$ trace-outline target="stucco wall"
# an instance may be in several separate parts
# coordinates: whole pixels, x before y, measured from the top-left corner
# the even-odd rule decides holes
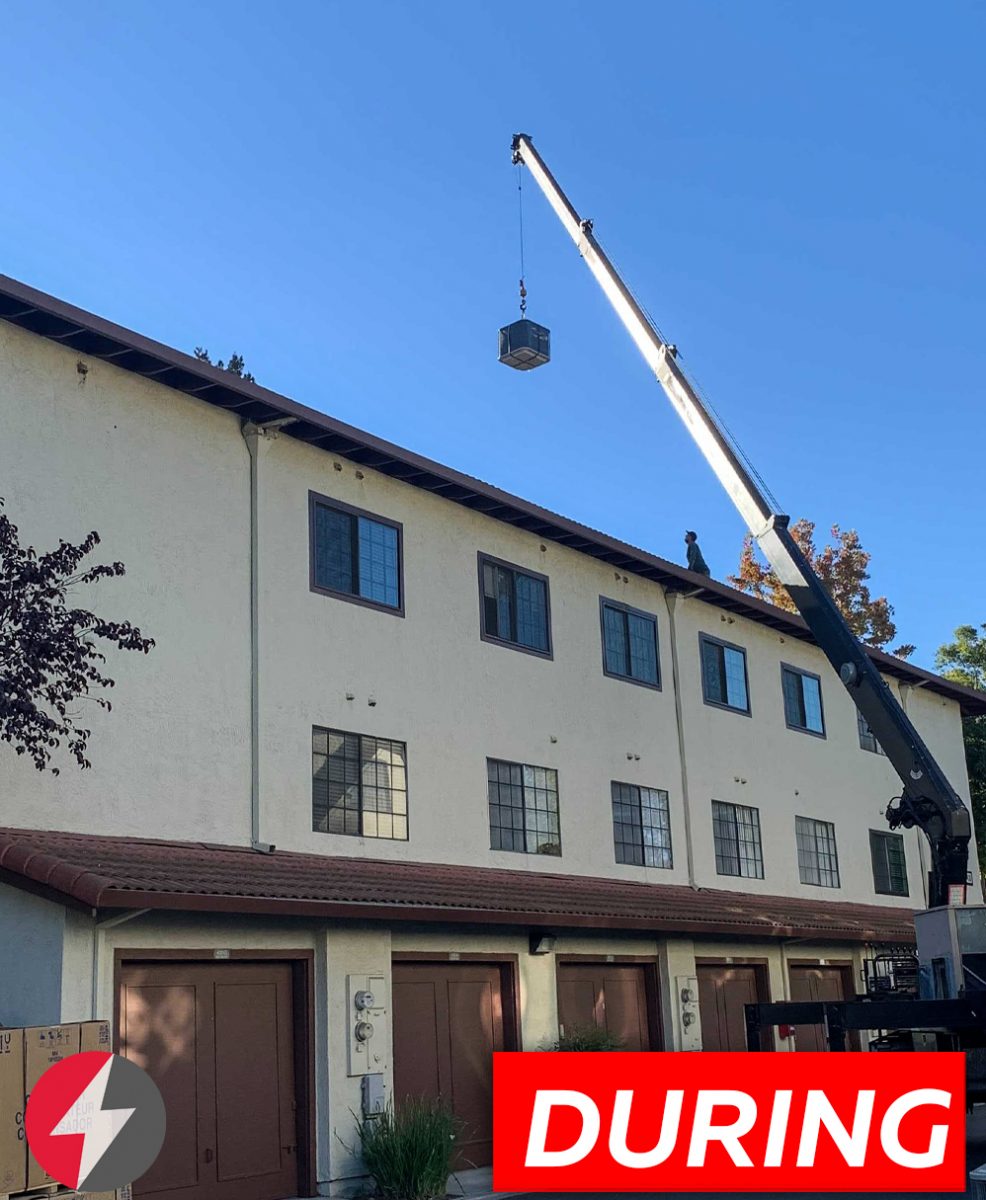
[[[263,446],[260,467],[260,550],[261,838],[287,850],[484,865],[678,883],[689,882],[685,803],[672,684],[670,614],[661,588],[592,559],[281,435]],[[126,577],[99,583],[93,603],[101,613],[133,619],[159,643],[149,656],[112,653],[106,670],[117,680],[111,715],[92,708],[91,771],[41,776],[24,760],[0,753],[5,824],[244,844],[250,838],[249,460],[236,417],[95,360],[79,375],[76,354],[0,322],[0,478],[8,510],[27,542],[42,546],[99,529],[101,558],[126,562]],[[910,896],[899,900],[874,894],[867,831],[885,827],[880,811],[900,788],[886,760],[859,748],[853,706],[817,649],[691,598],[675,605],[695,883],[703,886],[901,905],[924,904],[920,837],[906,834]],[[315,833],[311,827],[311,727],[315,724],[407,741],[411,840],[400,842]],[[310,489],[403,523],[406,618],[309,591],[308,496]],[[563,857],[530,856],[489,850],[486,756],[555,767],[559,773]],[[554,657],[549,661],[479,640],[478,550],[549,575]],[[612,779],[666,789],[670,796],[674,870],[618,865],[614,860],[610,795]],[[658,621],[663,687],[659,692],[606,677],[601,670],[600,595],[652,612]],[[759,807],[767,877],[762,881],[716,875],[711,826],[712,798]],[[697,635],[703,630],[747,648],[752,717],[703,704]],[[968,794],[957,706],[931,693],[911,690],[908,708],[960,792]],[[794,815],[831,819],[836,827],[842,887],[825,889],[799,883],[795,850]],[[828,737],[817,739],[785,728],[780,681],[781,660],[821,675]]]
[[[65,911],[62,907],[0,883],[0,1026],[21,1026],[58,1023],[61,1011],[62,957]]]

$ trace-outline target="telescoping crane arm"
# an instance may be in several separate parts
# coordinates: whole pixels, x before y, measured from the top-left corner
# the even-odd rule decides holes
[[[901,779],[903,793],[886,811],[891,828],[919,826],[930,842],[932,862],[929,885],[929,903],[931,907],[949,903],[951,885],[966,885],[971,820],[967,809],[843,617],[789,531],[789,516],[775,512],[677,363],[674,347],[665,343],[596,240],[591,221],[581,219],[525,133],[513,137],[513,161],[527,166],[686,426],[733,501],[764,554]]]

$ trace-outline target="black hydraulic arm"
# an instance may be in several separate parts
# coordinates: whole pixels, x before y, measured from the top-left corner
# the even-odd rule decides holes
[[[902,781],[902,795],[886,809],[891,828],[918,826],[930,841],[932,863],[928,902],[932,906],[948,903],[950,885],[965,885],[971,824],[969,812],[843,617],[790,533],[788,516],[776,512],[677,363],[675,348],[665,343],[596,240],[591,222],[580,217],[549,171],[527,135],[518,133],[512,141],[513,161],[527,166],[665,391],[676,411],[730,496],[765,555]]]

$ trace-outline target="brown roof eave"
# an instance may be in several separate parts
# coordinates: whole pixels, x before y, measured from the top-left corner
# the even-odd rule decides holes
[[[479,909],[445,906],[351,903],[302,899],[179,893],[108,888],[101,894],[99,909],[152,909],[244,915],[341,920],[363,920],[429,924],[438,923],[607,930],[619,929],[712,936],[781,939],[791,938],[864,944],[888,939],[887,930],[845,928],[822,925],[790,925],[751,921],[710,923],[691,919],[630,917],[615,915]],[[902,929],[893,933],[893,941],[910,940],[903,920],[910,914],[902,912]]]
[[[283,429],[286,434],[503,521],[681,592],[693,592],[706,602],[810,642],[814,640],[802,618],[579,523],[285,397],[10,278],[0,274],[0,318],[86,356],[98,358],[257,423],[289,416],[294,422]],[[986,715],[986,695],[912,666],[879,651],[869,651],[881,670],[957,701],[965,715]]]

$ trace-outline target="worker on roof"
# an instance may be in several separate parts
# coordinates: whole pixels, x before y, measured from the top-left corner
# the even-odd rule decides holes
[[[712,574],[702,554],[697,541],[697,534],[693,531],[686,531],[684,540],[687,547],[687,566],[690,571],[707,576]]]

